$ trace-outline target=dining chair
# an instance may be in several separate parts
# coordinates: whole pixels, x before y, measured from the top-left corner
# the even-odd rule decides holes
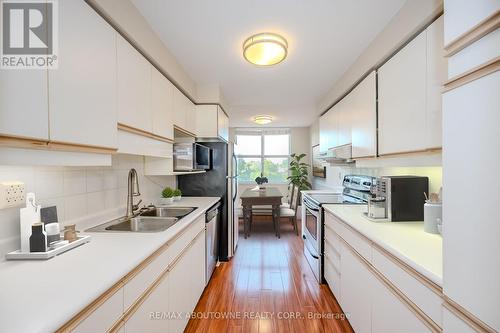
[[[294,185],[293,184],[290,199],[290,203],[289,207],[281,207],[280,212],[280,217],[285,217],[289,219],[292,224],[297,235],[298,236],[299,235],[297,223],[297,211],[300,200],[300,196],[301,194],[298,188]],[[277,227],[279,228],[279,220],[278,223]]]

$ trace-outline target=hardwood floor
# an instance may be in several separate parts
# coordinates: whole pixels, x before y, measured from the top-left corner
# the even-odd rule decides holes
[[[301,238],[296,236],[290,223],[283,219],[281,223],[282,237],[277,240],[272,229],[272,223],[267,217],[256,217],[253,224],[251,236],[247,239],[240,237],[237,253],[230,262],[223,263],[218,267],[200,299],[195,311],[196,318],[190,320],[184,332],[214,332],[218,333],[231,332],[295,332],[299,333],[312,332],[327,332],[340,333],[353,331],[333,295],[327,286],[318,284],[303,254],[303,244]],[[242,227],[240,223],[240,235],[242,235]]]

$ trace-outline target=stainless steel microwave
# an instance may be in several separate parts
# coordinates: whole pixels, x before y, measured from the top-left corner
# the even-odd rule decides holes
[[[173,147],[173,153],[174,171],[185,171],[208,170],[211,168],[211,149],[207,147],[197,143],[175,143]]]

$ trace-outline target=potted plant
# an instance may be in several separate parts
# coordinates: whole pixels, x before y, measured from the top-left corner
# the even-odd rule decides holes
[[[173,189],[169,187],[165,187],[162,192],[162,196],[161,201],[160,199],[161,204],[169,204],[173,203],[174,199],[174,191]]]
[[[305,154],[300,154],[298,155],[294,153],[290,155],[291,159],[289,166],[290,176],[287,177],[290,185],[295,185],[295,186],[299,192],[303,190],[307,190],[313,188],[309,181],[308,172],[309,164],[300,161],[307,155]]]
[[[261,190],[265,189],[265,187],[261,185],[265,184],[263,183],[268,183],[268,179],[261,174],[261,176],[255,178],[255,182],[257,183],[259,189]]]
[[[179,201],[181,199],[182,193],[180,189],[175,189],[173,192],[173,197],[174,201]]]

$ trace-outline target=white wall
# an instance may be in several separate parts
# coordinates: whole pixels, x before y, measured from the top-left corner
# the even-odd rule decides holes
[[[165,71],[173,81],[177,83],[185,92],[193,98],[197,99],[196,87],[195,83],[188,75],[153,30],[146,20],[129,0],[88,0],[94,7],[98,8],[101,13],[109,20],[119,27],[120,30],[138,46],[143,52],[151,57],[157,65]]]
[[[57,206],[59,221],[63,225],[88,216],[119,209],[122,216],[125,211],[127,190],[127,180],[128,172],[132,167],[137,170],[140,184],[141,198],[145,204],[153,203],[160,195],[161,191],[164,186],[176,187],[176,180],[174,176],[156,177],[144,177],[144,165],[142,156],[124,155],[114,155],[111,167],[44,167],[22,166],[0,166],[0,181],[21,181],[25,183],[27,192],[35,192],[37,199],[42,206]],[[5,253],[15,250],[19,247],[19,207],[0,210],[0,260],[3,260]]]
[[[385,58],[396,50],[415,33],[421,29],[434,18],[443,10],[443,0],[407,0],[400,10],[383,30],[377,36],[334,85],[327,94],[320,102],[318,106],[319,112],[326,110],[328,106],[332,104],[360,79],[363,75],[379,64]]]

